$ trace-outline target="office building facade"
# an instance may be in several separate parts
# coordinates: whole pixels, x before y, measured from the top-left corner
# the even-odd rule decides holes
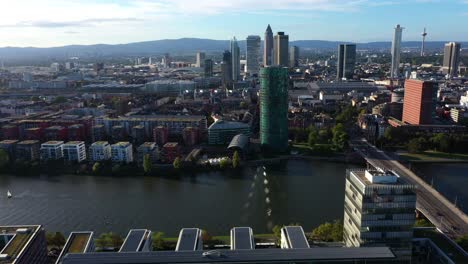
[[[127,142],[118,142],[118,143],[111,145],[111,159],[113,162],[124,163],[129,163],[133,162],[133,147],[131,143]]]
[[[247,37],[246,42],[246,61],[247,59],[245,71],[248,75],[252,76],[254,75],[258,75],[259,71],[260,50],[261,40],[260,36],[252,36],[252,35]]]
[[[391,79],[394,79],[399,77],[399,71],[400,59],[401,51],[402,33],[404,28],[399,25],[398,24],[395,28],[391,51],[392,61],[391,67],[390,71]]]
[[[232,74],[232,80],[235,82],[239,80],[240,78],[240,49],[236,38],[234,36],[230,43],[231,47],[231,58],[232,62],[231,66]]]
[[[443,73],[449,76],[449,78],[455,77],[457,76],[460,58],[460,55],[461,43],[451,42],[444,45],[444,52],[443,67],[442,69]]]
[[[274,51],[274,65],[279,66],[288,67],[289,65],[289,37],[287,34],[286,36],[284,32],[278,32],[274,37],[274,43],[273,47]]]
[[[433,82],[411,79],[405,81],[405,89],[403,109],[403,115],[402,122],[412,125],[420,125],[431,124],[435,116],[435,112],[437,99],[437,84]]]
[[[91,160],[95,162],[108,160],[111,159],[111,145],[106,141],[97,141],[99,142],[94,142],[89,148],[89,155]]]
[[[260,95],[260,138],[262,146],[272,150],[281,152],[286,150],[288,146],[288,122],[287,118],[288,108],[288,69],[284,67],[272,66],[274,67],[266,67],[261,69],[260,80],[261,84]]]
[[[354,44],[340,44],[338,48],[338,53],[337,74],[337,78],[338,80],[342,80],[343,78],[348,79],[352,79],[353,77],[355,64],[356,62],[356,45]]]
[[[411,260],[413,230],[415,221],[416,199],[415,186],[407,183],[391,171],[354,169],[347,171],[345,191],[344,228],[344,242],[347,247],[364,247],[389,246],[401,261]]]
[[[205,53],[203,52],[198,52],[196,55],[196,67],[200,67],[198,68],[204,67],[205,59]]]
[[[48,160],[58,160],[63,158],[63,141],[48,141],[48,142],[41,144],[40,152],[41,158],[41,160],[47,161]]]
[[[298,46],[292,46],[290,49],[289,55],[290,59],[289,66],[292,67],[298,67],[299,65],[299,56],[300,50]]]
[[[268,26],[265,33],[264,44],[263,64],[265,67],[273,65],[273,42],[274,42],[272,29],[271,28],[269,24]]]
[[[64,159],[65,161],[74,162],[82,162],[86,160],[86,151],[85,142],[83,141],[72,141],[64,144],[63,145],[63,151]]]
[[[205,59],[204,66],[204,76],[207,77],[212,77],[213,75],[213,60],[211,59]]]

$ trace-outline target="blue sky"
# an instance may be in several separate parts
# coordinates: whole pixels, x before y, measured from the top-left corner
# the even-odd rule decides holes
[[[45,0],[0,0],[0,46],[30,46],[45,47],[75,44],[89,44],[104,43],[113,44],[162,39],[171,39],[185,37],[193,37],[219,39],[228,39],[235,35],[239,40],[249,35],[262,35],[269,22],[274,32],[283,31],[290,35],[290,40],[332,40],[362,42],[391,40],[393,27],[397,24],[404,26],[403,40],[419,40],[423,28],[427,27],[429,40],[468,41],[468,0],[230,0]]]

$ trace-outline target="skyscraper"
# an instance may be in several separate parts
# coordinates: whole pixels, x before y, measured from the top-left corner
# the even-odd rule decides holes
[[[338,48],[338,53],[337,74],[337,78],[338,80],[342,80],[344,78],[348,79],[352,79],[353,78],[354,70],[356,59],[356,45],[354,44],[340,44]]]
[[[402,32],[404,28],[400,27],[399,23],[395,29],[392,45],[391,55],[392,55],[391,77],[391,79],[398,78],[399,74],[400,55],[401,51]]]
[[[206,59],[204,62],[204,71],[205,77],[212,77],[213,73],[213,60],[211,59]]]
[[[435,114],[437,98],[437,88],[435,83],[428,81],[417,80],[413,79],[405,80],[405,88],[403,110],[403,116],[402,121],[409,124],[414,125],[431,124]]]
[[[295,46],[291,46],[289,54],[290,58],[289,66],[292,67],[298,67],[299,65],[299,47]]]
[[[399,260],[406,262],[411,259],[412,248],[413,228],[415,220],[416,199],[415,186],[408,183],[391,171],[354,169],[347,171],[345,190],[344,217],[344,228],[343,232],[345,245],[348,247],[366,247],[381,246],[385,245],[390,247]]]
[[[284,32],[278,32],[274,37],[274,42],[273,46],[274,52],[273,51],[274,61],[274,65],[282,66],[287,67],[289,64],[289,36],[284,34]]]
[[[260,51],[261,40],[260,36],[248,36],[246,42],[246,51],[247,49],[246,56],[247,61],[246,64],[246,72],[252,76],[252,75],[256,75],[259,73],[259,69]]]
[[[281,152],[286,150],[288,146],[288,123],[287,119],[288,107],[288,69],[284,67],[272,66],[268,66],[260,69],[260,80],[261,84],[260,95],[260,136],[261,144],[269,150]]]
[[[221,66],[222,78],[224,86],[225,85],[229,85],[232,81],[232,59],[231,52],[227,50],[223,52],[223,60]]]
[[[273,33],[271,28],[269,24],[268,26],[265,33],[264,46],[263,65],[265,66],[269,66],[273,64]]]
[[[446,44],[445,43],[444,52],[443,68],[443,73],[447,75],[451,78],[457,75],[458,70],[460,53],[461,45],[462,44],[454,42],[450,42]]]
[[[198,68],[204,67],[205,57],[205,53],[203,52],[198,52],[196,55],[196,67],[200,67]]]
[[[240,78],[240,51],[237,40],[234,36],[230,43],[231,45],[231,49],[232,69],[232,80],[234,81],[238,81]]]

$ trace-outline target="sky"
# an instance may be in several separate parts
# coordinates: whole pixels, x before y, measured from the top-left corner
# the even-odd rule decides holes
[[[405,28],[402,41],[420,40],[424,26],[428,32],[427,41],[468,41],[468,0],[12,0],[0,0],[0,47],[11,46],[20,46],[48,47],[75,44],[114,44],[165,39],[174,39],[186,37],[218,39],[229,39],[233,36],[242,39],[249,35],[259,35],[263,37],[267,24],[271,24],[273,31],[284,31],[290,36],[290,40],[327,40],[360,42],[383,41],[391,41],[395,25],[400,24]]]

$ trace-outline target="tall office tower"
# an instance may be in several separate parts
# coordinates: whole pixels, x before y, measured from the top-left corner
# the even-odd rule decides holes
[[[274,46],[273,44],[274,50],[273,54],[274,58],[274,65],[276,65],[286,67],[289,65],[289,36],[284,34],[284,32],[278,32],[274,37]]]
[[[446,44],[445,45],[444,49],[443,72],[444,74],[449,75],[450,78],[457,76],[459,61],[461,45],[462,44],[454,42],[450,42]]]
[[[299,65],[299,51],[300,53],[299,47],[295,46],[291,46],[289,54],[290,58],[289,66],[292,67],[298,67]]]
[[[403,109],[403,115],[402,122],[408,123],[412,125],[416,125],[431,124],[435,114],[437,98],[437,88],[436,83],[428,81],[417,80],[413,79],[405,80],[404,100]]]
[[[223,52],[223,60],[221,66],[222,78],[224,86],[225,85],[229,85],[232,81],[232,59],[231,52],[227,50]]]
[[[246,57],[247,60],[246,65],[246,71],[250,76],[257,75],[258,75],[259,71],[260,50],[261,40],[260,36],[248,36],[246,40],[246,50],[247,48]]]
[[[337,74],[337,78],[338,80],[342,80],[344,78],[348,79],[352,79],[353,78],[354,70],[356,59],[356,45],[354,44],[340,44],[338,48],[338,53]]]
[[[212,77],[213,73],[213,60],[211,59],[206,59],[204,62],[204,71],[205,77]]]
[[[385,171],[380,169],[372,170],[353,169],[347,171],[345,190],[344,215],[344,242],[347,247],[362,247],[385,246],[390,247],[395,254],[398,260],[404,261],[411,260],[413,232],[413,227],[415,220],[416,199],[415,186],[408,183],[391,171]]]
[[[196,67],[200,68],[203,67],[204,67],[205,57],[205,53],[203,52],[198,52],[196,55]]]
[[[232,69],[232,80],[234,81],[238,81],[240,78],[240,49],[236,38],[234,36],[233,39],[231,41],[231,49]]]
[[[401,51],[402,32],[404,28],[402,27],[398,24],[395,29],[392,45],[391,55],[392,55],[391,77],[391,79],[393,79],[398,78],[399,74],[400,55]]]
[[[264,46],[263,65],[266,66],[271,66],[273,63],[273,33],[271,28],[269,24],[268,26],[265,33]]]
[[[167,53],[163,56],[162,63],[165,68],[170,68],[171,66],[171,58],[169,53]]]
[[[274,66],[268,66],[260,69],[260,81],[261,85],[260,94],[260,136],[261,144],[269,150],[281,152],[286,150],[288,146],[288,123],[287,119],[288,107],[288,69],[284,67]]]

